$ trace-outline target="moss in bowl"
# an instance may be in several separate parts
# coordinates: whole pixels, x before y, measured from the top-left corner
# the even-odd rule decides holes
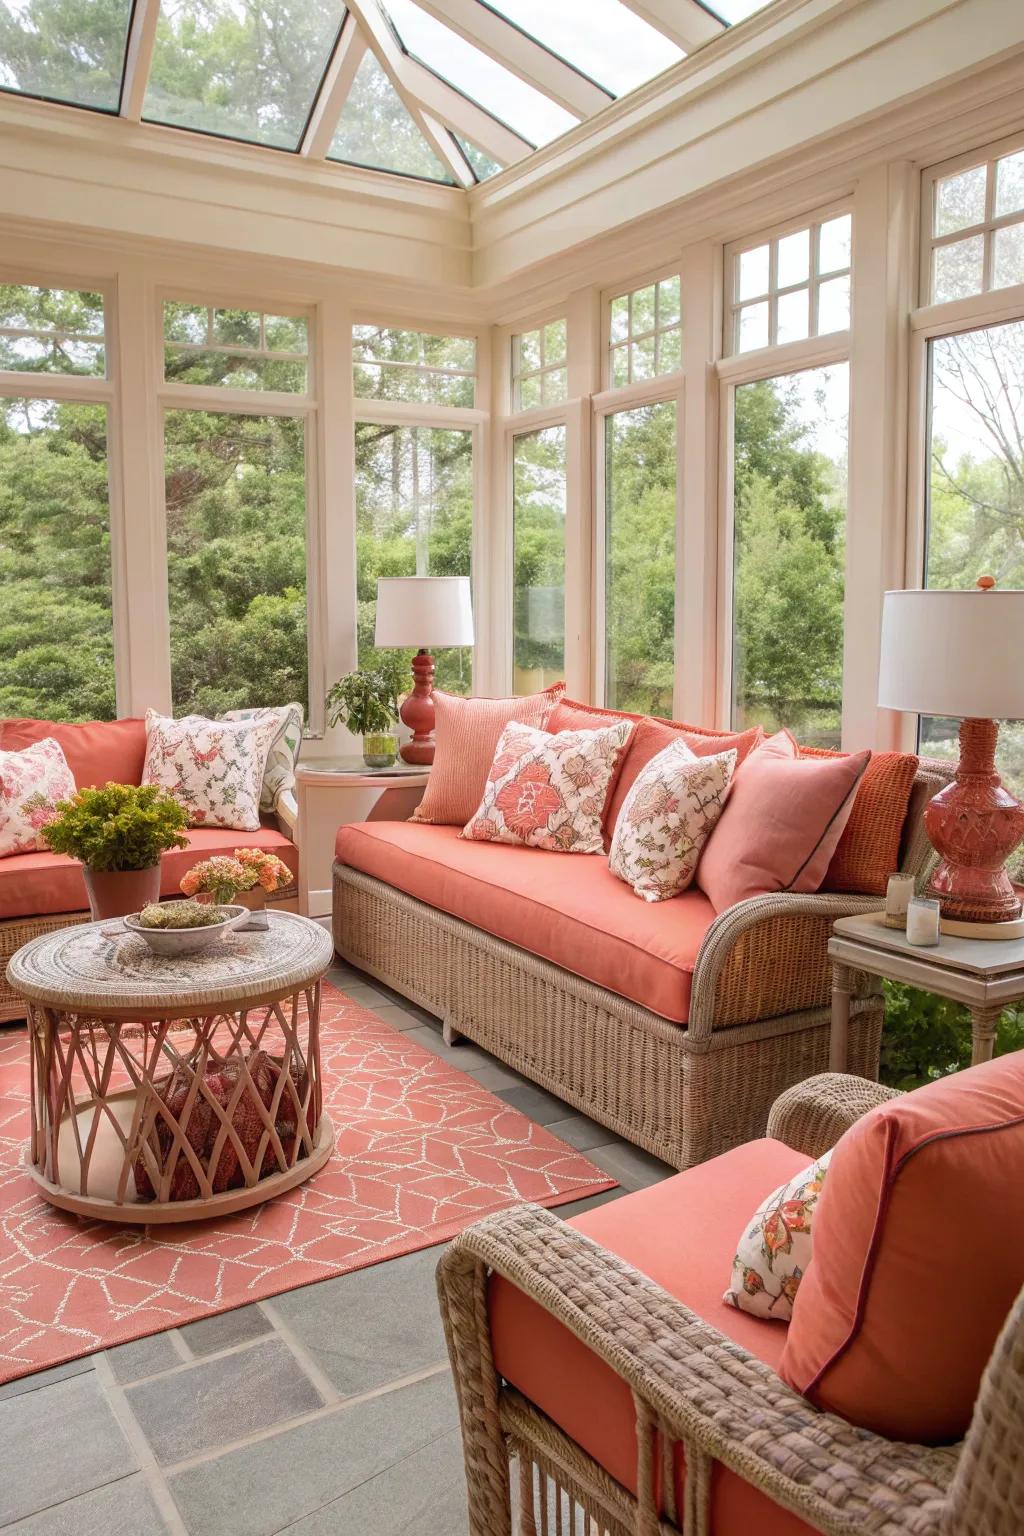
[[[212,947],[221,942],[232,929],[244,922],[252,915],[242,905],[225,905],[215,906],[188,901],[149,904],[139,914],[130,914],[123,919],[125,928],[133,935],[143,940],[156,955],[172,958],[193,954]]]
[[[190,900],[150,903],[138,914],[138,923],[141,928],[155,930],[176,930],[211,926],[225,922],[228,917],[227,913],[216,907]]]

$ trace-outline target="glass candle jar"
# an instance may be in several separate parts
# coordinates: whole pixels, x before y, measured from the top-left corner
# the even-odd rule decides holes
[[[914,876],[897,872],[890,875],[887,884],[884,917],[885,926],[896,929],[905,929],[907,924],[907,912],[910,901],[914,898],[915,888]]]
[[[915,898],[908,904],[906,930],[908,943],[920,947],[933,947],[939,944],[940,928],[940,905],[937,899]]]

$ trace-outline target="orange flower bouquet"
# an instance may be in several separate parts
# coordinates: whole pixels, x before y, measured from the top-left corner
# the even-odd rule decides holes
[[[253,909],[254,918],[243,926],[250,928],[262,928],[268,926],[264,907],[266,896],[292,884],[293,876],[287,865],[275,855],[263,849],[251,847],[234,850],[233,856],[218,855],[198,863],[183,876],[179,887],[188,898],[207,895],[217,904],[231,904],[241,897],[243,904]]]

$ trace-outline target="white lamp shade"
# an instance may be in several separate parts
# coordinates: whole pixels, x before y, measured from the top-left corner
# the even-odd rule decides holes
[[[473,646],[474,638],[470,583],[469,577],[450,576],[430,577],[378,578],[375,635],[374,646],[382,648],[432,648]]]
[[[878,697],[880,707],[929,715],[990,719],[1017,719],[1024,716],[1024,590],[935,590],[890,591],[884,595]]]

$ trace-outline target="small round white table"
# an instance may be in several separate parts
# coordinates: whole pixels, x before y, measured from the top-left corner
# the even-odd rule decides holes
[[[243,1209],[299,1185],[327,1163],[335,1136],[323,1106],[319,1032],[321,978],[333,959],[333,944],[324,928],[293,913],[270,912],[267,930],[228,933],[205,952],[174,958],[159,957],[117,920],[69,927],[42,936],[16,951],[6,971],[11,987],[29,1002],[33,1120],[25,1164],[45,1199],[76,1214],[139,1224],[192,1221]]]

